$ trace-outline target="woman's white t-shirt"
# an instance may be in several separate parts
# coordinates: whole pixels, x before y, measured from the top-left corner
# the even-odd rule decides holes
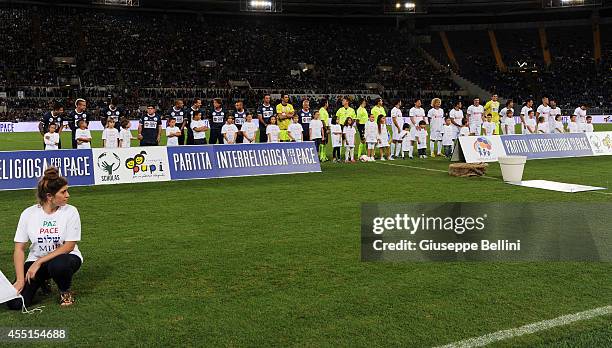
[[[74,206],[69,205],[61,206],[54,213],[49,215],[45,213],[41,206],[37,204],[26,209],[21,214],[13,242],[24,243],[31,242],[29,254],[25,262],[35,261],[40,258],[45,256],[64,244],[67,241],[73,241],[77,242],[81,240],[81,223],[78,211]],[[82,262],[83,258],[76,244],[74,248],[70,253],[79,257]]]

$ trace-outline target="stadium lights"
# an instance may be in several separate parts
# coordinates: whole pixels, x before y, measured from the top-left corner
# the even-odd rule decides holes
[[[416,11],[416,3],[411,1],[405,2],[399,1],[395,0],[397,1],[390,1],[385,4],[385,12],[390,14],[394,14],[395,15],[399,13],[415,13]]]
[[[272,6],[272,2],[271,1],[259,0],[254,0],[250,2],[250,6],[256,8],[268,8]]]

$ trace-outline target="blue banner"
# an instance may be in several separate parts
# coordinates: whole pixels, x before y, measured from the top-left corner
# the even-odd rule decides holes
[[[0,190],[17,189],[30,189],[36,187],[39,179],[43,174],[45,169],[50,166],[54,166],[58,168],[61,174],[67,178],[70,184],[74,186],[94,185],[94,170],[91,150],[64,150],[44,151],[40,151],[32,151],[0,152]]]
[[[586,133],[563,133],[561,134],[543,134],[521,135],[505,135],[500,137],[507,156],[518,155],[525,156],[529,159],[573,157],[590,156],[594,155]]]
[[[172,179],[195,179],[261,175],[316,172],[321,171],[317,152],[313,142],[302,142],[300,143],[265,143],[226,145],[181,146],[168,148],[168,159]]]

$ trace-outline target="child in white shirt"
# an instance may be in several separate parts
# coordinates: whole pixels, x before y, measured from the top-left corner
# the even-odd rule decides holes
[[[167,121],[167,125],[165,130],[167,138],[167,146],[177,146],[179,145],[178,138],[182,134],[180,130],[176,125],[176,119],[172,117],[170,117]]]
[[[570,118],[570,121],[567,126],[569,134],[570,133],[579,133],[580,131],[580,127],[578,123],[576,121],[576,115],[572,115]]]
[[[299,117],[296,113],[293,118],[293,123],[291,123],[288,127],[288,134],[291,141],[292,142],[302,142],[303,140],[303,127],[299,122]]]
[[[485,123],[483,122],[481,127],[482,129],[482,133],[487,136],[492,136],[496,128],[496,124],[492,122],[492,114],[487,114]]]
[[[547,120],[546,117],[542,116],[538,117],[537,132],[539,134],[548,134],[550,129],[548,123],[545,121]]]
[[[250,113],[247,113],[245,121],[242,126],[240,130],[243,136],[243,143],[254,143],[255,141],[255,135],[258,128],[252,121],[253,117],[252,113],[248,112]]]
[[[426,154],[427,146],[427,137],[426,122],[424,121],[420,121],[415,136],[417,142],[417,146],[418,154],[419,158],[427,158]]]
[[[129,120],[125,119],[124,118],[121,122],[121,129],[119,133],[120,143],[120,147],[123,148],[130,148],[131,146],[131,140],[136,138],[132,136],[132,134],[130,128],[131,125]]]
[[[92,139],[90,131],[87,128],[87,122],[84,120],[80,120],[79,123],[79,127],[80,128],[76,129],[75,138],[77,142],[77,149],[91,149],[91,139]]]
[[[354,154],[355,142],[356,130],[353,124],[353,120],[351,117],[347,117],[343,130],[345,150],[345,161],[355,163]]]
[[[337,123],[337,117],[333,116],[331,119],[330,133],[332,142],[332,149],[333,147],[332,158],[333,162],[341,162],[341,156],[342,136],[342,130],[340,124]]]
[[[309,139],[315,142],[315,147],[319,153],[321,159],[325,155],[324,150],[321,145],[325,135],[324,132],[324,127],[323,123],[320,119],[320,115],[319,111],[314,111],[313,118],[310,122],[309,127]]]
[[[266,133],[268,136],[268,143],[275,143],[279,142],[279,139],[280,129],[277,124],[277,121],[276,116],[271,116],[269,120],[268,126],[266,128]]]
[[[380,154],[380,161],[386,161],[384,156],[386,153],[387,159],[390,159],[390,153],[389,135],[386,122],[386,117],[382,115],[379,115],[378,120],[378,137],[377,141]]]
[[[399,136],[402,142],[402,158],[405,159],[406,157],[406,152],[408,152],[408,158],[413,159],[413,149],[414,147],[412,141],[413,141],[412,136],[410,130],[410,123],[405,123],[404,122],[402,131],[401,131]]]
[[[226,124],[224,124],[221,130],[221,133],[224,139],[224,144],[235,144],[238,132],[238,128],[237,127],[234,123],[234,117],[231,115],[227,117]]]
[[[592,116],[587,116],[586,119],[587,123],[584,125],[585,129],[585,132],[592,132],[594,131],[594,127],[592,123]]]
[[[469,122],[468,118],[463,118],[462,122],[462,126],[460,129],[458,137],[459,136],[468,136],[470,135]]]
[[[514,118],[513,111],[512,109],[508,109],[506,113],[506,116],[504,120],[504,134],[509,135],[515,134],[516,122]]]
[[[59,133],[56,133],[56,125],[55,123],[51,123],[48,128],[48,132],[44,134],[44,138],[45,150],[57,150],[58,148],[59,143],[60,139]]]
[[[525,134],[535,134],[537,131],[537,127],[536,120],[534,117],[534,111],[529,109],[528,114],[528,118],[525,119]]]
[[[563,117],[559,114],[555,116],[555,124],[554,133],[564,133],[564,126],[561,120],[562,118]]]
[[[450,117],[445,117],[445,123],[442,127],[442,144],[444,155],[448,158],[450,158],[452,154],[454,141],[453,136],[454,138],[454,126],[452,125],[452,121]]]
[[[194,145],[206,145],[206,131],[210,128],[206,124],[201,118],[201,111],[194,111],[191,122],[190,126],[193,131]]]
[[[369,115],[368,121],[367,121],[365,126],[364,135],[367,146],[367,151],[368,161],[374,161],[375,146],[378,140],[378,127],[375,121],[374,115]]]
[[[119,148],[119,133],[115,126],[115,119],[109,118],[107,122],[106,127],[103,131],[102,135],[103,145],[104,148],[110,149]]]

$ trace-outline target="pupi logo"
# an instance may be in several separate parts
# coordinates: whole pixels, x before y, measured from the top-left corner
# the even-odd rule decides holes
[[[105,172],[107,174],[100,177],[103,182],[108,181],[114,181],[119,180],[119,175],[113,173],[120,168],[121,161],[118,155],[112,152],[103,152],[97,159],[97,166]]]
[[[133,175],[136,175],[138,173],[147,173],[152,174],[156,172],[163,172],[163,166],[161,162],[158,164],[145,164],[145,160],[146,160],[145,156],[147,155],[146,151],[142,151],[136,155],[132,158],[128,158],[125,162],[126,168],[132,170]]]
[[[476,141],[474,142],[473,147],[475,151],[477,151],[480,157],[489,157],[492,155],[493,147],[491,143],[487,138],[483,137],[478,137]]]

